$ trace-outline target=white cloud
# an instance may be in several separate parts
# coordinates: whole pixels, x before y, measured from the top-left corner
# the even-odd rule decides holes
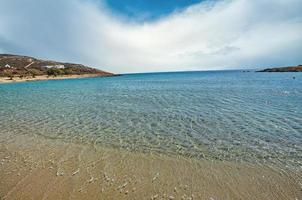
[[[0,51],[5,52],[24,54],[45,58],[82,63],[110,71],[121,73],[129,72],[184,70],[224,69],[233,68],[251,68],[261,66],[302,64],[302,16],[301,12],[302,0],[269,0],[265,1],[259,0],[220,0],[215,3],[209,1],[198,4],[155,21],[142,23],[128,20],[112,13],[103,5],[94,1],[74,0],[21,0],[0,0]]]

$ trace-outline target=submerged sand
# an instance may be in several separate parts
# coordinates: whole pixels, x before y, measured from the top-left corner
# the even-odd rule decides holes
[[[230,162],[197,160],[181,157],[176,157],[128,152],[121,149],[112,149],[96,146],[43,138],[35,135],[22,135],[16,136],[8,134],[0,134],[0,199],[206,199],[210,200],[227,199],[272,199],[276,200],[293,199],[302,199],[301,184],[301,171],[286,170],[276,167],[262,166],[243,163],[234,163]]]

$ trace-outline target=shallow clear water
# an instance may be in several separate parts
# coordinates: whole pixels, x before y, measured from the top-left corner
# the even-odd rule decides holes
[[[214,72],[188,72],[126,75],[115,77],[33,82],[0,85],[0,134],[36,134],[55,139],[64,140],[69,140],[145,152],[170,154],[199,158],[238,161],[245,161],[255,163],[270,163],[290,167],[301,168],[302,164],[302,73],[245,73],[237,71],[218,71]]]

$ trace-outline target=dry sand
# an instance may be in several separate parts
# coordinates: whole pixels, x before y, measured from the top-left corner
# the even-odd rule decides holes
[[[69,79],[81,78],[96,77],[102,76],[104,75],[96,74],[85,74],[81,75],[70,75],[52,76],[43,75],[41,76],[36,76],[35,78],[31,77],[23,77],[25,78],[14,77],[13,80],[9,80],[11,79],[7,77],[0,77],[0,84],[3,83],[14,83],[19,82],[34,81],[51,80]]]
[[[136,153],[90,145],[86,145],[49,139],[40,136],[0,134],[0,199],[79,199],[181,199],[203,199],[212,200],[241,199],[246,200],[250,199],[285,200],[289,199],[296,200],[302,198],[300,172],[288,172],[277,168],[218,161],[200,161],[191,159]]]

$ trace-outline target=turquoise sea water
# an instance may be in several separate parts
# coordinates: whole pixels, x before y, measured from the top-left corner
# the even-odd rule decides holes
[[[100,145],[136,151],[160,154],[180,155],[200,159],[240,161],[245,161],[253,163],[268,163],[301,169],[302,163],[302,73],[245,73],[238,71],[217,71],[213,72],[193,72],[138,74],[126,75],[115,77],[32,82],[0,85],[0,134],[36,134],[57,140],[74,141],[82,142],[91,145]]]

